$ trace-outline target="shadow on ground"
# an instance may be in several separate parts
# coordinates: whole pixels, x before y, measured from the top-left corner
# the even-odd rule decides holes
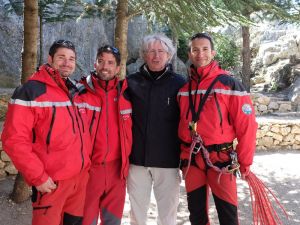
[[[293,225],[300,224],[300,175],[299,171],[300,167],[300,151],[270,151],[266,152],[261,152],[257,153],[254,159],[254,163],[251,170],[270,188],[284,207],[289,215],[289,219],[285,218],[283,213],[279,210],[279,215],[284,225]],[[8,196],[13,186],[13,177],[0,180],[0,224],[7,225],[31,225],[31,212],[30,201],[17,205],[8,200]],[[239,180],[238,183],[239,209],[240,225],[252,225],[252,215],[249,188],[245,181]],[[177,225],[186,225],[190,224],[188,220],[188,213],[186,200],[186,196],[183,181],[181,184],[181,192],[180,203],[178,209],[178,216]],[[156,224],[156,219],[157,213],[154,198],[152,199],[148,215],[148,220],[147,224],[152,225]],[[128,198],[126,198],[126,201],[122,223],[124,225],[129,223],[129,210],[130,208]],[[213,202],[211,199],[210,217],[212,225],[218,225],[218,221],[215,209],[213,206]]]

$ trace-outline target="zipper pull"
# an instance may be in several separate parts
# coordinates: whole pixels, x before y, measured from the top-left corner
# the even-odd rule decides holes
[[[168,96],[168,105],[170,105],[170,98]]]

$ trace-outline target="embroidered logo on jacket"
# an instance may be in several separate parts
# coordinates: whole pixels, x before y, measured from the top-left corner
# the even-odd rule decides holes
[[[247,115],[253,114],[252,113],[252,108],[250,104],[244,104],[242,107],[242,111]]]
[[[82,107],[78,107],[80,108],[78,109],[81,114],[86,114],[86,109]]]

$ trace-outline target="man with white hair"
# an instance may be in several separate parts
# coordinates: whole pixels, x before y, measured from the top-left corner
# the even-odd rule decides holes
[[[158,224],[169,225],[176,225],[177,209],[179,198],[180,177],[179,172],[180,145],[177,133],[179,120],[179,108],[176,99],[178,91],[185,83],[185,79],[181,76],[173,72],[169,63],[175,53],[175,49],[171,40],[164,35],[160,34],[155,34],[144,37],[140,51],[141,56],[145,62],[141,67],[139,71],[128,76],[128,92],[132,106],[133,111],[132,115],[133,123],[133,145],[130,157],[130,165],[127,185],[131,207],[130,218],[132,225],[145,225],[147,222],[147,212],[149,208],[152,186],[156,200],[158,211]]]

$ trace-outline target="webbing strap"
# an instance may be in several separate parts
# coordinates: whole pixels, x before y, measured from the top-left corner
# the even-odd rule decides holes
[[[212,82],[206,91],[206,92],[203,97],[203,98],[200,99],[199,105],[196,113],[196,101],[194,106],[191,92],[192,85],[190,84],[193,82],[189,82],[189,105],[192,115],[192,120],[195,124],[199,119],[199,117],[205,103],[212,89],[218,80],[220,76],[219,74]]]

